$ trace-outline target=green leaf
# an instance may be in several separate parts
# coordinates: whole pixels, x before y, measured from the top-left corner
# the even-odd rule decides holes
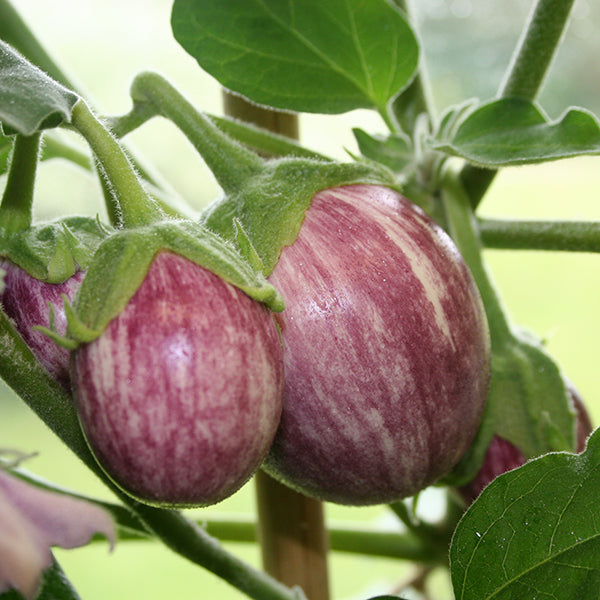
[[[56,82],[38,68],[31,64],[7,44],[0,40],[0,122],[6,134],[18,133],[27,136],[39,130],[58,126],[61,122],[70,122],[72,108],[79,99],[77,95]]]
[[[583,155],[594,155],[600,153],[600,124],[594,115],[582,109],[569,109],[557,120],[551,121],[535,103],[521,98],[504,98],[481,105],[467,114],[456,128],[450,128],[449,135],[441,136],[434,144],[434,148],[465,159],[477,165],[496,168],[508,166],[536,163]]]
[[[456,529],[450,551],[451,572],[456,600],[512,600],[516,598],[564,600],[597,600],[600,583],[600,521],[596,517],[600,511],[600,435],[597,430],[588,441],[587,449],[580,455],[565,453],[547,454],[499,477],[490,484],[465,514]]]
[[[411,141],[407,136],[396,134],[392,134],[388,136],[372,135],[358,128],[354,128],[353,132],[361,154],[366,158],[382,164],[386,166],[395,172],[400,172],[415,159]]]
[[[200,66],[226,87],[258,103],[277,108],[303,112],[326,113],[340,113],[359,108],[376,108],[383,114],[387,109],[387,103],[411,81],[418,63],[418,41],[402,13],[385,0],[223,0],[175,0],[172,16],[172,26],[175,38],[198,62]]]

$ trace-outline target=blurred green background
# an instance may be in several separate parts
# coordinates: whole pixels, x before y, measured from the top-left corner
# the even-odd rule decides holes
[[[128,87],[135,73],[143,69],[159,70],[200,107],[210,112],[221,113],[221,96],[218,84],[202,73],[171,37],[169,26],[170,0],[80,0],[76,3],[66,0],[20,0],[14,4],[61,66],[87,91],[94,104],[106,113],[121,113],[129,110]],[[558,253],[488,251],[486,257],[511,317],[517,323],[547,340],[547,347],[582,394],[595,422],[600,422],[600,385],[596,374],[600,328],[600,256]],[[417,15],[438,107],[474,96],[486,98],[494,94],[530,5],[520,0],[507,1],[429,0],[417,2]],[[57,556],[83,598],[88,600],[138,598],[151,600],[168,597],[242,599],[242,595],[204,571],[186,563],[158,545],[142,542],[120,543],[110,555],[104,543],[73,551],[57,551]],[[494,183],[480,210],[483,216],[533,218],[600,219],[600,158],[589,158],[503,171]],[[600,9],[596,3],[576,1],[573,20],[540,100],[551,116],[558,116],[568,105],[576,104],[600,113],[599,64],[596,59],[599,41]],[[40,452],[27,468],[56,482],[99,497],[109,498],[101,484],[49,433],[9,390],[0,387],[0,446]],[[129,142],[197,210],[219,194],[215,182],[181,135],[165,122],[153,121],[131,136]],[[87,174],[67,164],[52,162],[41,167],[36,202],[36,215],[41,220],[65,213],[94,214],[102,211],[98,184]],[[411,573],[403,563],[341,554],[331,554],[332,595],[336,598],[359,599],[390,591]],[[362,110],[335,117],[303,116],[301,122],[302,139],[306,145],[342,159],[346,149],[356,150],[350,129],[358,125],[373,133],[384,131],[380,119]],[[385,508],[356,509],[326,506],[327,517],[332,521],[363,522],[375,527],[394,528],[398,524]],[[253,485],[249,484],[232,498],[214,507],[193,511],[200,519],[227,513],[254,514]],[[235,553],[258,566],[259,552],[254,546],[228,544]],[[438,491],[432,490],[425,493],[421,507],[431,515],[438,508]],[[448,590],[444,574],[439,574],[436,586],[441,590]]]

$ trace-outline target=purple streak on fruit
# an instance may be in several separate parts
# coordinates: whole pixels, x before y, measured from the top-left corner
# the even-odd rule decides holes
[[[269,449],[280,418],[283,388],[283,368],[282,349],[274,321],[269,310],[211,272],[178,255],[161,251],[155,258],[145,279],[126,307],[94,342],[80,347],[74,354],[72,365],[73,384],[82,426],[91,448],[108,475],[127,492],[140,499],[155,504],[187,506],[213,504],[232,494],[254,473]]]
[[[502,437],[495,435],[492,440],[486,452],[482,467],[472,481],[458,490],[465,502],[469,503],[475,500],[487,485],[500,475],[521,466],[526,463],[526,458],[516,446]],[[571,384],[567,383],[567,389],[575,412],[576,432],[576,452],[582,452],[585,448],[587,439],[593,429],[590,417],[579,395]]]
[[[270,279],[284,297],[287,309],[280,315],[286,373],[286,387],[282,422],[264,467],[270,474],[306,494],[337,503],[358,505],[390,502],[417,492],[446,474],[465,452],[477,430],[487,394],[490,352],[488,328],[480,298],[471,275],[449,237],[417,208],[391,189],[377,186],[356,185],[327,190],[315,196],[294,245],[284,248]]]
[[[53,307],[54,319],[53,327],[61,336],[66,334],[67,325],[62,296],[64,293],[71,302],[79,288],[84,275],[84,271],[78,271],[63,283],[52,284],[36,279],[10,261],[5,259],[0,261],[0,269],[5,271],[4,281],[6,286],[0,297],[5,312],[13,321],[17,330],[37,358],[50,374],[65,388],[69,389],[69,369],[70,351],[58,345],[41,331],[33,329],[34,325],[51,328],[49,303]]]

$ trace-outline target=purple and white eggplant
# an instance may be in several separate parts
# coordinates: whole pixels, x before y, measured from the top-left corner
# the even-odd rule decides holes
[[[468,483],[458,488],[458,492],[466,503],[470,503],[476,499],[487,485],[499,476],[506,472],[519,467],[526,463],[527,459],[521,450],[509,441],[495,434],[488,447],[481,467],[474,478]],[[575,428],[576,452],[581,453],[586,447],[587,439],[593,430],[592,423],[588,412],[580,396],[571,383],[567,382],[566,386],[570,402],[575,414]]]
[[[355,185],[321,191],[313,199],[294,244],[285,248],[269,279],[284,297],[286,308],[279,318],[283,341],[286,373],[285,400],[281,424],[264,468],[275,477],[303,493],[337,503],[359,505],[388,502],[410,496],[442,477],[456,464],[477,432],[487,393],[490,353],[487,324],[477,288],[451,239],[421,211],[396,192],[383,186]]]
[[[37,279],[7,259],[1,259],[0,268],[4,273],[4,288],[0,296],[2,306],[6,313],[13,321],[17,330],[36,357],[53,378],[65,388],[69,389],[69,371],[70,351],[56,343],[36,326],[52,329],[62,336],[66,335],[67,323],[64,309],[63,294],[71,302],[78,290],[84,275],[83,271],[79,270],[62,283],[53,284]]]
[[[73,355],[72,378],[80,420],[90,447],[107,474],[128,493],[146,502],[162,505],[195,506],[215,503],[235,492],[258,468],[271,444],[280,418],[283,387],[283,360],[279,336],[270,310],[218,276],[185,258],[169,252],[160,252],[153,261],[145,278],[125,308],[95,341],[80,346]]]

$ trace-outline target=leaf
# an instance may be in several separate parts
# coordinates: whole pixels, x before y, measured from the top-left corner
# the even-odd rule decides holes
[[[70,122],[72,108],[79,98],[75,93],[68,90],[53,80],[41,70],[30,63],[7,44],[0,40],[0,122],[6,134],[18,133],[24,135],[31,135],[41,129],[55,127],[64,121]]]
[[[440,137],[433,147],[447,153],[464,158],[480,166],[499,167],[536,163],[583,155],[600,154],[600,124],[594,115],[582,109],[569,109],[557,120],[551,121],[535,103],[519,98],[502,98],[482,105],[466,114],[460,124],[451,131],[451,135]]]
[[[386,166],[395,172],[399,172],[414,160],[414,155],[410,139],[404,135],[392,134],[388,136],[373,136],[358,128],[354,128],[353,132],[360,151],[363,156]]]
[[[300,112],[327,113],[340,113],[359,108],[375,108],[384,113],[389,100],[398,94],[411,80],[418,63],[418,43],[412,30],[401,12],[385,0],[216,0],[175,0],[172,16],[172,26],[175,38],[198,62],[200,66],[227,88],[263,105]]]
[[[600,434],[598,430],[590,437],[586,450],[580,455],[561,453],[547,454],[499,477],[490,484],[465,514],[457,526],[450,550],[451,572],[456,600],[511,600],[515,598],[565,600],[597,600],[600,583],[600,521],[596,518],[600,511]]]

